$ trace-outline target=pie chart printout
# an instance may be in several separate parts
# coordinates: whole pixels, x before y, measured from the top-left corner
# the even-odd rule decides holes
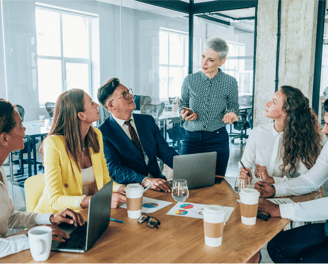
[[[180,208],[187,209],[192,209],[194,206],[191,204],[184,204],[180,206]]]
[[[176,213],[174,214],[179,215],[185,215],[189,212],[185,210],[178,210],[174,212]]]
[[[150,203],[144,203],[142,206],[146,208],[155,208],[159,206],[160,205],[156,203],[152,203],[148,202]]]

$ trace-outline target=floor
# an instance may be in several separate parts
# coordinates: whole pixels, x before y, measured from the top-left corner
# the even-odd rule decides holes
[[[227,169],[226,176],[232,176],[237,177],[239,174],[239,169],[237,163],[241,159],[243,151],[245,146],[246,141],[244,138],[244,144],[241,144],[240,139],[236,139],[233,145],[230,141],[230,157]],[[13,199],[15,204],[16,210],[25,211],[25,198],[24,189],[15,183],[14,185],[10,185],[10,191],[14,193]],[[269,256],[265,246],[261,249],[262,259],[261,263],[273,263]],[[167,175],[169,179],[172,174],[172,170],[168,168],[164,168],[163,174]],[[324,186],[324,196],[328,196],[328,182]],[[7,175],[9,175],[9,166],[4,166]],[[14,172],[18,169],[17,165],[14,166]],[[227,128],[229,132],[229,125]],[[40,170],[39,173],[43,173]],[[232,131],[235,132],[237,131]]]

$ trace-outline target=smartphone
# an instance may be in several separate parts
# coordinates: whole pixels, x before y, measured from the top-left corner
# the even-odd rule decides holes
[[[258,211],[257,214],[257,218],[262,219],[266,221],[268,221],[268,220],[271,216],[269,213],[265,212]]]
[[[182,107],[182,109],[188,111],[188,113],[189,111],[188,116],[194,113],[192,109],[187,107]]]

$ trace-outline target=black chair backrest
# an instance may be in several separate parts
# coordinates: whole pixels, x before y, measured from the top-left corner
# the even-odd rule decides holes
[[[45,105],[47,111],[50,117],[52,118],[54,113],[55,103],[51,102],[46,102]]]
[[[24,120],[25,112],[24,108],[20,105],[16,105],[16,109],[20,116],[22,120],[23,122]]]

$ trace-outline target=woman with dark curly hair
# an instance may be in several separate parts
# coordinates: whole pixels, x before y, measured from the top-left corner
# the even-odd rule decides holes
[[[303,173],[307,172],[315,163],[320,153],[322,147],[320,143],[322,137],[320,132],[320,128],[316,115],[309,105],[309,101],[299,89],[289,86],[283,86],[274,95],[271,100],[266,105],[266,109],[265,116],[274,120],[274,124],[261,125],[253,129],[248,139],[242,159],[247,169],[241,168],[240,175],[241,178],[247,178],[247,171],[252,176],[251,170],[255,168],[255,177],[262,179],[262,181],[272,184],[286,181],[292,177],[296,177]]]

